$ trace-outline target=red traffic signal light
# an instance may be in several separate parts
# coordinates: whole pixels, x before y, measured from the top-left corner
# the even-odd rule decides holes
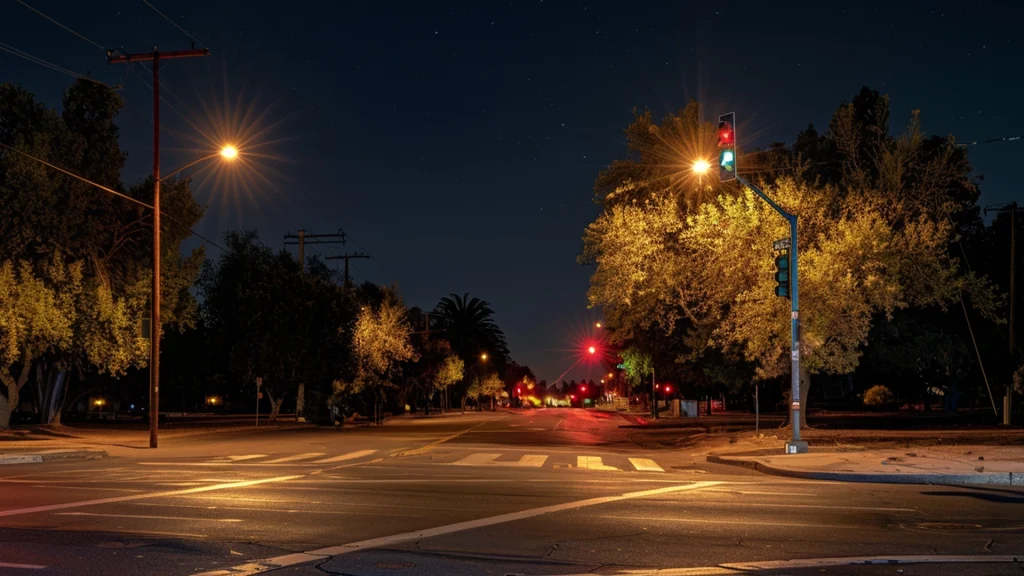
[[[719,116],[719,161],[720,177],[722,182],[730,181],[736,179],[736,145],[735,122],[735,113],[729,113]]]
[[[724,147],[727,145],[731,145],[735,143],[735,133],[731,124],[723,121],[724,122],[720,122],[719,133],[719,142],[720,146]]]
[[[664,390],[666,394],[671,393],[672,389],[671,387],[672,386],[666,385]]]
[[[587,386],[585,385],[581,385],[580,389],[582,392],[586,392],[587,388]]]
[[[588,349],[589,354],[593,355],[594,354],[596,353],[596,347],[594,346],[590,346]]]
[[[522,388],[518,387],[516,389],[516,394],[519,395],[521,394],[521,389]]]

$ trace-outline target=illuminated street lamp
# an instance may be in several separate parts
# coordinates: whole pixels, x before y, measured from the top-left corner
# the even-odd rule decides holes
[[[225,145],[219,151],[200,158],[167,174],[161,178],[159,171],[159,163],[155,163],[154,178],[153,219],[153,270],[151,300],[150,346],[150,448],[157,448],[158,442],[159,404],[159,366],[161,329],[160,322],[160,259],[161,255],[160,238],[160,184],[166,179],[194,165],[219,156],[233,162],[238,156],[238,150],[232,145]]]
[[[488,358],[488,356],[486,353],[482,353],[480,357],[481,361],[486,362]]]
[[[603,327],[601,322],[596,322],[595,327],[599,329],[601,329]]]
[[[701,159],[695,160],[692,165],[692,171],[696,174],[702,176],[706,174],[710,169],[711,165],[707,160]]]

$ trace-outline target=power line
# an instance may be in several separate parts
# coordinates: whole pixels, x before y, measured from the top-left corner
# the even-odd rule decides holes
[[[149,209],[154,209],[153,205],[147,203],[107,187],[91,181],[87,179],[16,148],[0,142],[0,146],[21,155],[36,161],[42,164],[74,178],[117,196]],[[161,211],[161,215],[165,216],[175,224],[187,230],[192,234],[224,252],[228,251],[215,242],[197,232],[189,226],[163,211]]]
[[[31,6],[22,0],[15,0],[19,3],[60,27],[102,50],[106,51],[105,47],[77,32],[62,24],[54,19]]]
[[[201,46],[205,48],[206,47],[203,43],[177,23],[167,16],[160,11],[147,0],[141,0],[149,7],[169,22],[176,27],[190,38]]]
[[[0,42],[0,49],[9,53],[60,73],[65,74],[77,79],[93,82],[108,87],[110,86],[101,81],[76,72],[52,63],[2,42]]]

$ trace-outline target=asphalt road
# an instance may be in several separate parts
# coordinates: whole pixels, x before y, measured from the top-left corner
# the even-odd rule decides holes
[[[165,441],[159,450],[111,449],[112,456],[102,460],[13,465],[0,468],[0,574],[167,574],[253,574],[280,565],[272,574],[359,576],[641,574],[660,568],[659,576],[709,574],[845,574],[867,576],[905,574],[1024,575],[1024,569],[1005,557],[1024,556],[1024,490],[826,483],[765,476],[744,469],[706,464],[686,448],[695,441],[619,427],[625,422],[615,414],[553,408],[525,413],[471,414],[422,419],[397,419],[380,428],[312,429],[256,433],[224,433]],[[845,565],[849,558],[899,557],[942,563]]]

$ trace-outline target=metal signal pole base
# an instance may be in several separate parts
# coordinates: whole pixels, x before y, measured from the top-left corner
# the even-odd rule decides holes
[[[787,442],[785,448],[787,454],[798,454],[807,453],[809,449],[807,441],[797,440],[792,440]]]

